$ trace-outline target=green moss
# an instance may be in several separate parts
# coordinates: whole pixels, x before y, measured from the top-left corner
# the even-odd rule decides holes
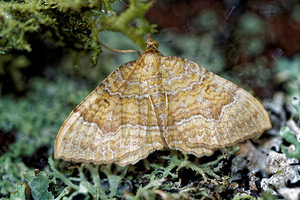
[[[93,62],[95,63],[101,50],[101,46],[98,37],[99,31],[117,31],[124,34],[143,48],[144,46],[144,37],[147,32],[154,32],[155,26],[149,24],[144,17],[145,14],[153,2],[131,0],[129,6],[125,11],[118,15],[116,13],[111,6],[114,0],[78,0],[74,1],[68,0],[64,0],[46,1],[38,0],[18,1],[16,0],[7,2],[3,0],[0,4],[0,16],[4,22],[0,24],[0,53],[3,54],[13,50],[20,50],[31,51],[30,39],[36,36],[32,33],[37,33],[44,41],[47,37],[54,40],[55,45],[71,47],[83,50],[87,50],[91,52]]]
[[[99,32],[110,31],[118,32],[129,38],[142,49],[145,47],[144,40],[146,34],[150,32],[155,32],[155,26],[148,23],[144,16],[153,2],[151,1],[141,1],[131,0],[128,5],[118,0],[45,0],[28,0],[24,1],[15,0],[11,1],[0,1],[0,8],[0,93],[4,91],[3,87],[8,87],[4,92],[23,92],[27,89],[25,68],[36,67],[30,64],[36,62],[31,58],[40,56],[33,54],[39,51],[44,52],[44,56],[50,51],[58,51],[62,52],[69,51],[74,54],[81,55],[89,54],[93,65],[97,63],[99,54],[101,53],[101,42],[106,41],[99,36]],[[88,59],[84,65],[89,65],[90,61]],[[36,71],[37,69],[28,69],[28,71]],[[45,66],[37,66],[41,69]],[[10,88],[15,89],[11,91]]]

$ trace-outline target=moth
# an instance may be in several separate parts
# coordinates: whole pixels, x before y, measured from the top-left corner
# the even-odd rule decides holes
[[[260,102],[247,92],[233,83],[224,79],[189,60],[183,58],[171,56],[165,57],[158,50],[158,43],[148,36],[146,49],[136,61],[129,62],[121,66],[114,71],[93,91],[75,108],[64,122],[57,135],[55,143],[55,158],[78,162],[92,162],[96,164],[115,163],[124,166],[128,164],[133,164],[146,157],[153,151],[168,148],[177,150],[200,157],[204,155],[208,156],[218,149],[234,145],[249,138],[258,136],[266,130],[271,128],[269,116]]]

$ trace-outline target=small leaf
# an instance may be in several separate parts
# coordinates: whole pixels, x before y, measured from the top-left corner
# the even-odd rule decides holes
[[[49,181],[47,176],[45,172],[41,172],[37,175],[35,175],[33,171],[30,171],[30,172],[24,175],[25,180],[27,181],[29,186],[31,190],[32,196],[35,200],[39,200],[41,199],[46,200],[50,200],[54,199],[54,197],[48,190],[49,185],[50,181]]]

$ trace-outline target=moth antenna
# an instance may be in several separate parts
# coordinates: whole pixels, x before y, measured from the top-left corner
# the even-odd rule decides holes
[[[115,49],[110,47],[106,45],[102,42],[99,43],[105,48],[113,52],[124,53],[137,53],[139,57],[140,55],[141,57],[141,55],[140,51],[136,50],[127,50]]]

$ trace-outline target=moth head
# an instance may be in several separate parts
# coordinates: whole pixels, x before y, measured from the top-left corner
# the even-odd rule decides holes
[[[159,45],[157,41],[153,40],[150,33],[149,33],[146,41],[147,49],[149,49],[153,48],[157,50],[158,50]]]

